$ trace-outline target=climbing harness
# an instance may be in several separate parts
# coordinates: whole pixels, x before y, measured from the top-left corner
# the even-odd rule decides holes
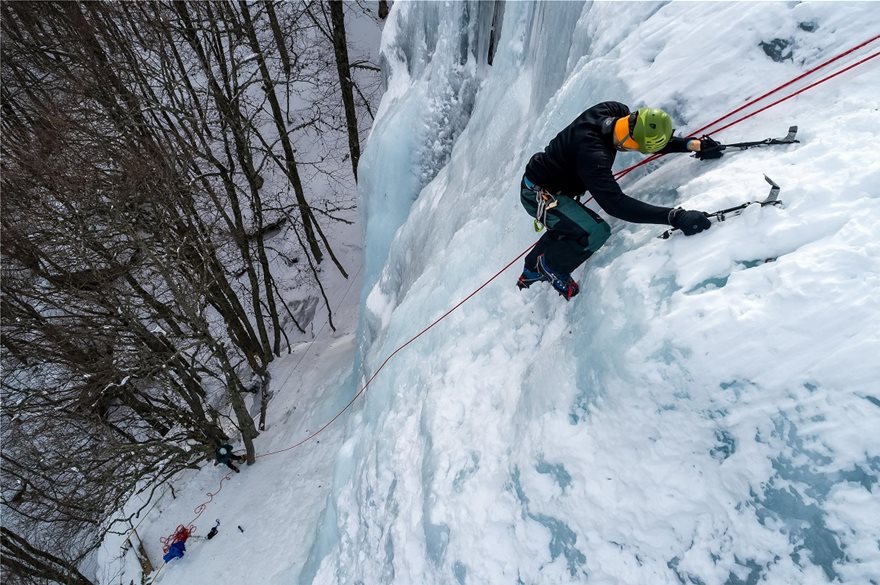
[[[558,205],[558,201],[556,197],[545,189],[535,184],[525,176],[523,176],[523,183],[525,187],[535,193],[536,208],[537,208],[534,222],[534,228],[536,232],[542,231],[547,224],[546,217],[548,211],[554,208]]]
[[[555,196],[543,189],[536,191],[535,195],[537,206],[536,216],[534,222],[534,228],[536,232],[541,232],[547,223],[546,215],[549,210],[554,208],[558,205],[558,201]]]

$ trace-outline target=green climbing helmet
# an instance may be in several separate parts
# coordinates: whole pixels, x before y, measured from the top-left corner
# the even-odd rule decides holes
[[[673,130],[671,117],[661,109],[644,107],[638,110],[638,116],[631,136],[639,146],[640,152],[647,154],[656,152],[664,148],[671,138]]]

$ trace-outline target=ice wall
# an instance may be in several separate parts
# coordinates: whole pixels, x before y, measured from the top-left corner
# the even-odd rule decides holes
[[[382,58],[386,79],[387,91],[360,164],[360,203],[365,220],[366,244],[370,249],[365,260],[365,290],[372,287],[385,260],[388,247],[398,227],[403,223],[419,193],[447,163],[455,140],[467,125],[481,80],[485,74],[496,6],[494,2],[470,1],[447,3],[401,3],[389,16],[383,37]]]
[[[880,426],[880,398],[873,385],[880,326],[878,239],[880,162],[841,153],[840,144],[872,140],[863,122],[876,114],[877,65],[870,65],[718,136],[726,141],[784,134],[789,124],[800,124],[803,145],[772,151],[749,151],[706,164],[681,156],[637,173],[622,185],[630,195],[660,204],[716,209],[765,195],[764,171],[783,186],[784,209],[756,210],[698,237],[657,240],[658,228],[613,221],[613,238],[576,276],[583,293],[568,305],[547,289],[515,290],[516,266],[388,363],[348,422],[349,437],[339,455],[334,483],[302,583],[773,583],[876,582],[878,567],[880,446],[871,437]],[[878,31],[873,7],[858,3],[396,3],[382,38],[389,86],[361,163],[361,202],[367,226],[360,375],[364,381],[402,344],[493,275],[537,238],[517,198],[525,161],[585,108],[605,99],[666,108],[681,128],[695,128]],[[492,66],[488,66],[489,37],[503,14]],[[639,158],[618,156],[621,167]]]

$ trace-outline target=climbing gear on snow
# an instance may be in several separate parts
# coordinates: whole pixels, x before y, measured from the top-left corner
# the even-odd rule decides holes
[[[782,138],[767,138],[763,140],[755,141],[743,142],[719,145],[722,150],[745,150],[750,148],[774,145],[782,145],[801,142],[795,138],[799,126],[795,125],[789,127],[787,135]]]
[[[185,542],[191,535],[195,528],[193,525],[185,526],[179,524],[174,533],[170,536],[165,538],[160,538],[160,541],[163,545],[163,552],[167,553],[173,544],[180,542]]]
[[[640,152],[647,154],[654,153],[664,148],[669,141],[673,132],[672,121],[669,115],[661,109],[653,108],[640,108],[631,134],[632,139],[638,144]]]
[[[733,150],[746,150],[751,148],[778,145],[783,145],[801,142],[795,138],[799,126],[794,125],[789,127],[787,135],[781,138],[768,138],[756,141],[751,141],[727,144],[721,144],[706,136],[701,139],[701,151],[693,153],[695,157],[701,160],[711,159],[720,157],[724,151]],[[708,156],[705,154],[707,146],[703,146],[703,141],[708,139],[712,142],[707,144],[709,145]]]
[[[220,520],[216,519],[215,525],[211,528],[206,537],[209,540],[213,538],[218,533],[220,524]]]
[[[728,218],[742,214],[750,205],[758,205],[762,207],[770,205],[778,206],[783,203],[777,198],[781,188],[775,182],[765,175],[765,181],[771,185],[771,189],[767,198],[761,201],[749,201],[742,204],[707,214],[704,215],[707,221],[723,222]],[[674,228],[664,232],[658,237],[661,239],[667,239],[673,235],[679,228]]]
[[[579,293],[579,284],[567,273],[562,273],[554,271],[547,263],[543,253],[537,258],[537,269],[550,283],[556,291],[568,301]]]

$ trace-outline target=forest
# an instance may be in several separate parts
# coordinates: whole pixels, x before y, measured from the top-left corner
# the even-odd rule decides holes
[[[388,6],[350,2],[2,2],[2,298],[2,569],[7,583],[92,583],[77,568],[109,531],[124,532],[132,522],[115,514],[135,493],[153,494],[181,470],[199,466],[234,432],[253,464],[255,443],[269,407],[269,364],[290,350],[293,336],[305,335],[316,314],[334,324],[324,284],[329,271],[350,276],[335,251],[334,226],[356,221],[356,165],[382,89],[380,66],[350,43],[345,20],[368,19],[378,26]],[[258,417],[245,406],[247,392],[261,397]]]

